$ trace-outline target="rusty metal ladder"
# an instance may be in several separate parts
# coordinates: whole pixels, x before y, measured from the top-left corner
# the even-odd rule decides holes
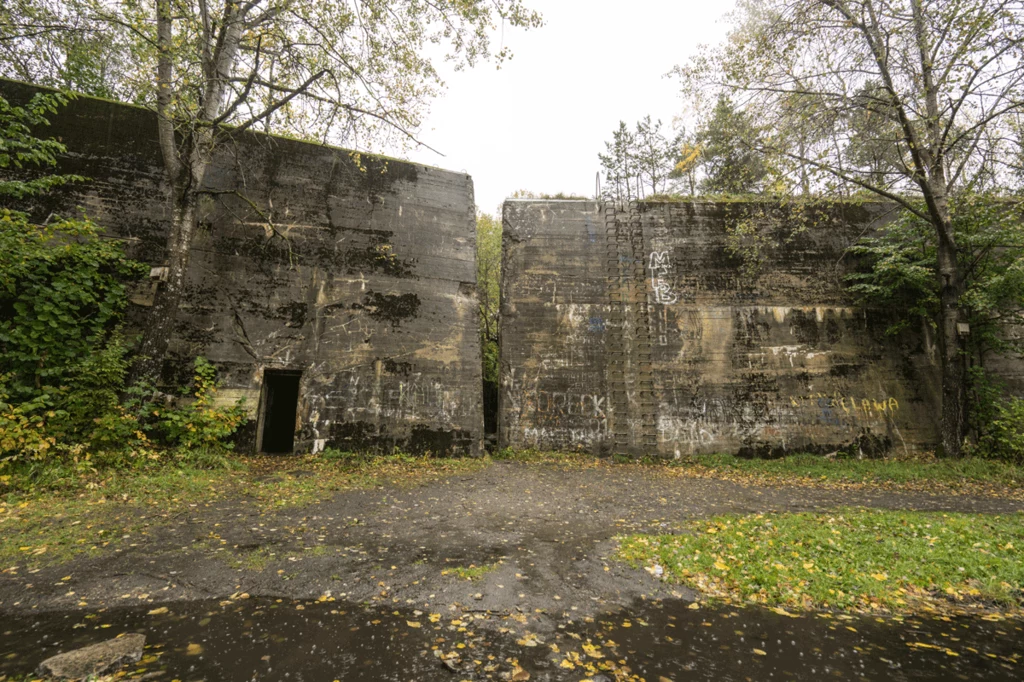
[[[657,408],[653,382],[648,296],[642,223],[636,201],[630,201],[625,216],[612,204],[604,204],[602,209],[605,224],[606,278],[609,309],[605,351],[606,359],[606,377],[610,409],[609,429],[614,453],[647,454],[657,448],[656,416]]]
[[[640,431],[638,441],[645,454],[652,454],[657,447],[657,402],[654,385],[648,281],[646,269],[647,250],[645,246],[642,221],[636,201],[630,201],[629,206],[629,233],[632,257],[633,301],[634,305],[633,332],[635,355],[635,394],[640,413]]]

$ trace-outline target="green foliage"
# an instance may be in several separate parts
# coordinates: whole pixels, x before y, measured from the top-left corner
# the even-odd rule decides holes
[[[1024,464],[1024,400],[1018,396],[1007,395],[1004,384],[981,366],[974,366],[968,373],[972,398],[971,422],[978,440],[970,446],[969,453],[978,457],[1006,460],[1018,464]]]
[[[152,452],[136,416],[126,413],[118,401],[127,365],[127,348],[118,329],[127,301],[127,286],[147,271],[143,265],[127,259],[119,241],[102,238],[99,228],[89,221],[54,218],[43,225],[34,224],[25,213],[0,208],[0,364],[6,372],[0,378],[0,461],[7,463],[43,461],[66,455],[76,462],[88,462],[94,449],[110,449],[137,454]],[[78,178],[48,175],[24,179],[34,167],[44,172],[53,167],[64,146],[56,141],[36,138],[31,129],[47,124],[45,116],[66,101],[61,95],[39,94],[23,107],[15,107],[0,98],[0,169],[11,171],[14,176],[0,183],[0,197],[19,201]]]
[[[82,360],[68,368],[66,381],[59,386],[47,386],[33,394],[13,401],[10,396],[6,377],[0,377],[0,462],[49,461],[62,457],[93,465],[101,455],[106,458],[156,458],[155,447],[146,434],[149,427],[132,396],[144,390],[142,385],[124,388],[129,349],[123,341],[119,331],[115,330],[104,344],[89,351]]]
[[[127,259],[119,242],[102,238],[96,225],[86,220],[57,219],[46,225],[34,225],[24,213],[0,209],[0,364],[10,371],[9,386],[14,398],[29,397],[46,386],[59,386],[79,361],[104,342],[107,334],[120,320],[127,301],[127,286],[146,272],[144,265]]]
[[[47,114],[56,113],[58,107],[66,104],[68,96],[60,93],[38,93],[24,106],[12,106],[6,99],[0,96],[0,171],[22,171],[32,168],[50,168],[55,166],[58,155],[66,151],[66,147],[57,140],[36,138],[31,130],[48,124]],[[0,200],[7,198],[20,199],[41,194],[63,184],[81,180],[80,176],[47,174],[32,179],[18,178],[0,178]]]
[[[969,419],[981,455],[1007,457],[1020,462],[1024,423],[1011,419],[1018,407],[983,369],[993,353],[1021,354],[1024,350],[1021,341],[1007,331],[1024,323],[1024,204],[1019,199],[988,195],[960,195],[951,204],[954,233],[959,248],[958,258],[965,285],[960,307],[970,328],[965,350],[976,365],[968,375],[972,397]],[[887,330],[894,335],[923,322],[936,329],[940,315],[938,280],[936,272],[936,240],[934,226],[906,210],[896,220],[883,228],[877,235],[863,239],[851,251],[865,257],[871,269],[848,276],[849,287],[866,305],[907,311]]]
[[[726,225],[726,252],[740,259],[743,279],[747,286],[754,286],[770,256],[788,248],[799,235],[810,229],[821,230],[837,224],[841,220],[840,202],[784,198],[768,201],[756,200],[747,195],[739,199],[732,197],[724,201],[727,216]]]
[[[204,358],[198,356],[194,362],[194,382],[192,399],[177,407],[156,409],[153,414],[159,419],[158,430],[164,434],[168,443],[191,450],[196,449],[215,450],[232,448],[234,444],[225,442],[248,418],[242,399],[229,407],[218,406],[216,402],[217,383],[215,367]]]
[[[56,412],[51,410],[52,402],[49,394],[41,393],[29,400],[11,403],[4,387],[3,377],[0,377],[0,465],[17,458],[40,459],[48,456],[57,444],[56,438],[47,431],[46,426],[47,420],[56,416]]]
[[[757,150],[761,145],[762,131],[757,127],[749,114],[735,106],[728,97],[722,96],[697,132],[696,141],[700,149],[704,176],[698,186],[703,193],[754,193],[772,189],[772,170],[765,156]]]
[[[125,386],[131,348],[120,331],[130,285],[148,272],[145,266],[127,258],[120,241],[102,237],[99,227],[89,221],[55,218],[42,225],[34,224],[25,213],[0,208],[0,365],[6,372],[0,376],[0,466],[27,469],[34,478],[48,468],[65,466],[87,470],[97,465],[132,466],[159,457],[146,432],[155,428],[186,448],[213,450],[240,425],[245,413],[240,405],[220,410],[211,405],[215,389],[212,365],[197,359],[197,400],[157,420],[152,400],[156,389],[144,383]],[[24,174],[32,168],[52,168],[64,145],[32,137],[31,128],[47,124],[44,115],[65,101],[58,95],[38,95],[25,107],[12,107],[0,99],[0,168]],[[0,183],[0,196],[21,200],[76,178],[68,176],[44,176],[31,180],[11,179]]]
[[[981,441],[979,450],[984,453],[994,455],[1018,463],[1024,464],[1024,399],[1014,396],[999,401],[995,407],[995,418],[991,421]]]
[[[497,383],[500,377],[500,367],[498,342],[500,299],[502,225],[501,220],[481,212],[477,218],[477,287],[479,303],[480,333],[483,358],[483,377],[485,381]]]
[[[118,323],[126,303],[126,285],[146,272],[144,266],[126,258],[119,241],[103,239],[97,226],[87,220],[68,220],[57,217],[40,226],[31,222],[26,213],[0,208],[0,364],[7,373],[4,383],[11,400],[28,399],[62,384],[71,370],[105,341],[110,331]],[[44,175],[28,180],[23,178],[32,168],[44,171],[55,166],[58,155],[66,150],[60,142],[36,138],[31,129],[48,124],[46,117],[67,101],[63,95],[39,93],[24,107],[13,106],[0,97],[0,169],[18,174],[0,183],[0,199],[25,199],[79,178],[75,176]]]

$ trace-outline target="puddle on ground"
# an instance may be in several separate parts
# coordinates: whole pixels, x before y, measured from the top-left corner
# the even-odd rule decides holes
[[[558,680],[673,680],[1020,680],[1019,664],[1024,655],[1024,622],[1016,620],[987,621],[977,617],[885,619],[808,616],[792,618],[762,609],[690,609],[685,601],[639,602],[632,608],[588,619],[552,621],[537,614],[504,615],[443,610],[435,624],[429,612],[342,603],[260,599],[182,603],[102,610],[0,616],[0,680],[28,679],[40,661],[55,654],[108,639],[126,631],[147,635],[146,656],[125,678],[192,681],[321,680],[441,681],[503,679]]]

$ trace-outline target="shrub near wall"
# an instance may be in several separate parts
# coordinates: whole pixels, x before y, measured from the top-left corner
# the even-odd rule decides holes
[[[84,462],[158,459],[157,444],[194,448],[229,447],[222,442],[246,419],[241,404],[224,409],[212,407],[216,384],[214,367],[201,358],[197,358],[194,393],[172,407],[150,384],[126,384],[133,348],[120,329],[131,285],[145,275],[149,268],[126,257],[121,241],[104,238],[100,228],[88,220],[50,216],[42,225],[32,221],[27,213],[0,206],[0,369],[0,483],[8,482],[12,470],[35,470],[40,464],[59,459]],[[20,169],[52,166],[65,148],[59,142],[34,138],[30,129],[46,124],[45,116],[64,102],[63,96],[38,94],[26,107],[13,107],[0,97],[0,200],[28,200],[56,186],[82,178],[44,175],[18,180]]]

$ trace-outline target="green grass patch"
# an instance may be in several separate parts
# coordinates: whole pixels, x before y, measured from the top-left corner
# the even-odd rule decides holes
[[[360,489],[386,484],[412,485],[456,473],[470,472],[488,464],[481,458],[432,459],[398,454],[375,457],[328,459],[317,456],[287,457],[249,457],[203,453],[175,453],[162,460],[99,466],[95,463],[56,461],[12,470],[0,489],[0,570],[23,565],[33,566],[63,562],[78,554],[99,551],[114,546],[145,542],[142,532],[190,510],[222,502],[251,504],[265,512],[317,503],[343,490]]]
[[[621,538],[617,556],[635,567],[643,567],[673,583],[684,584],[710,597],[736,603],[755,603],[788,608],[904,612],[920,609],[994,603],[1020,610],[1024,585],[1024,514],[991,515],[843,509],[829,514],[799,513],[719,517],[690,523],[680,535],[633,535]]]
[[[276,553],[265,547],[261,547],[256,549],[235,555],[230,555],[227,560],[232,567],[243,570],[255,572],[261,572],[276,558]]]
[[[478,566],[474,564],[465,567],[459,566],[448,568],[442,570],[442,575],[446,576],[450,575],[454,575],[461,579],[465,580],[474,581],[482,579],[485,575],[497,569],[498,563],[492,564],[485,564]]]
[[[776,459],[749,459],[723,454],[696,455],[673,460],[651,456],[640,457],[614,456],[603,459],[587,453],[505,448],[491,455],[493,460],[560,465],[581,468],[608,466],[640,466],[662,471],[671,476],[721,479],[756,485],[799,485],[829,488],[879,488],[947,494],[993,496],[1024,499],[1024,466],[1008,462],[981,458],[941,459],[925,455],[885,459],[827,458],[821,455],[795,454]]]
[[[729,455],[700,455],[672,462],[671,466],[684,471],[689,469],[741,474],[785,481],[808,479],[838,483],[857,484],[887,484],[906,485],[936,483],[948,485],[979,484],[1024,488],[1024,467],[1007,462],[979,458],[941,459],[924,457],[909,459],[863,459],[845,458],[827,459],[823,456],[803,454],[774,459],[744,459]]]

